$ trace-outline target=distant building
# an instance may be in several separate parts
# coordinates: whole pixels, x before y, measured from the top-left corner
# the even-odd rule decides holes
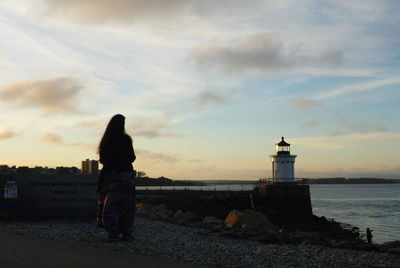
[[[272,173],[273,183],[295,183],[295,173],[294,166],[296,155],[290,155],[290,144],[284,141],[284,137],[282,137],[282,140],[276,144],[276,155],[270,155],[272,162]]]
[[[85,175],[98,175],[99,168],[98,167],[98,161],[94,160],[91,160],[87,159],[83,161],[82,162],[82,174]]]

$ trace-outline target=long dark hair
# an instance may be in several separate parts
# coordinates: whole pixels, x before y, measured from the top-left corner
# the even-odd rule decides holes
[[[125,128],[125,118],[122,114],[117,114],[112,117],[107,126],[100,143],[98,149],[98,153],[99,153],[103,152],[104,148],[109,147],[116,140],[120,138],[122,137],[120,136],[126,135]]]

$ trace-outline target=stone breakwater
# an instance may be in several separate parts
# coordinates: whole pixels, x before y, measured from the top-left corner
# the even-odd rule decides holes
[[[106,235],[104,230],[95,228],[94,220],[1,220],[0,226],[21,234],[31,235],[53,240],[62,240],[121,251],[141,255],[153,255],[174,258],[190,263],[202,264],[213,267],[343,267],[400,267],[400,257],[389,253],[370,251],[331,248],[317,245],[297,244],[269,244],[241,239],[234,239],[217,232],[210,232],[207,228],[180,225],[153,220],[138,216],[135,223],[135,241],[110,243],[105,242]]]

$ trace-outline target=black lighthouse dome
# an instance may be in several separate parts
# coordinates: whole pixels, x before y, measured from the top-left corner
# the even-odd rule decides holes
[[[290,155],[290,144],[288,143],[284,140],[284,137],[282,137],[280,142],[276,144],[276,151],[278,155]]]

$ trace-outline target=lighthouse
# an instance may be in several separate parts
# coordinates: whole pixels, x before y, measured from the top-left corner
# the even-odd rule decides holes
[[[283,136],[280,142],[276,144],[276,155],[270,155],[272,162],[272,173],[273,183],[295,183],[295,176],[294,167],[295,159],[297,155],[290,155],[290,144],[285,141]]]

